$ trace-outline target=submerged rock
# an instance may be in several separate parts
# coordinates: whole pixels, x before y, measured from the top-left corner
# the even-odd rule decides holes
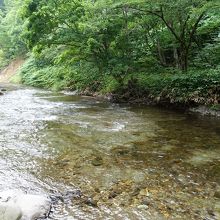
[[[214,197],[220,199],[220,191],[219,188],[216,192],[215,190]]]
[[[91,198],[87,198],[85,201],[85,204],[89,206],[96,207],[97,207],[97,201]]]
[[[51,207],[51,201],[45,196],[41,195],[37,195],[25,194],[21,192],[17,191],[6,191],[0,193],[0,219],[3,220],[34,220],[40,218],[46,218],[49,214]]]
[[[95,166],[99,166],[103,165],[103,159],[99,156],[98,156],[92,160],[92,165]]]
[[[217,218],[215,219],[220,219],[220,202],[218,201],[217,201],[214,206],[215,214],[215,215]]]
[[[122,146],[117,146],[119,147],[115,147],[111,150],[113,154],[115,154],[117,156],[121,156],[128,155],[130,153],[130,149],[128,147]]]
[[[139,209],[148,209],[148,206],[146,205],[140,205],[136,207]]]

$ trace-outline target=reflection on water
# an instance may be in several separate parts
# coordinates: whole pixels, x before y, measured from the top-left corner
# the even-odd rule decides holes
[[[7,87],[9,91],[5,95],[0,97],[0,167],[0,183],[1,189],[11,189],[18,188],[27,192],[64,194],[68,191],[80,189],[84,195],[84,200],[75,198],[70,202],[61,201],[54,208],[51,219],[196,219],[217,219],[219,206],[220,162],[220,120],[208,118],[200,118],[153,107],[124,106],[112,104],[92,98],[52,92],[35,89]]]

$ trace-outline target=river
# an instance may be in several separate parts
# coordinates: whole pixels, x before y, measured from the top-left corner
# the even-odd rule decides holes
[[[60,199],[54,203],[50,219],[60,220],[87,219],[187,219],[218,219],[220,211],[220,120],[216,118],[201,117],[197,115],[185,114],[155,107],[112,104],[104,101],[89,97],[80,97],[69,93],[57,93],[49,91],[19,86],[1,85],[8,90],[0,98],[0,184],[1,190],[16,189],[29,193],[50,195]]]

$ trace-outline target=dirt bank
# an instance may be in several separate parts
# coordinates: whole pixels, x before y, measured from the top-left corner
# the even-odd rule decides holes
[[[18,71],[23,64],[25,60],[22,58],[18,58],[14,60],[8,65],[8,66],[1,70],[0,71],[0,83],[6,83],[10,82],[10,80]]]

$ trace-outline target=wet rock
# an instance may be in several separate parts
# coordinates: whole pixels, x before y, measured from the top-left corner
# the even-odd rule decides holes
[[[215,215],[214,211],[212,209],[208,209],[207,212],[209,215],[214,217]]]
[[[72,199],[77,199],[81,197],[82,195],[82,194],[81,190],[77,189],[78,190],[68,191],[66,193],[65,198]]]
[[[146,205],[140,205],[136,207],[139,209],[148,209],[148,206]]]
[[[52,203],[52,204],[56,204],[59,200],[62,202],[64,202],[64,197],[60,195],[50,195],[50,199]]]
[[[149,194],[148,189],[142,189],[139,194],[141,196],[149,196]]]
[[[97,201],[95,201],[95,200],[91,198],[87,198],[86,200],[85,198],[85,204],[93,207],[97,207]]]
[[[113,193],[117,195],[121,194],[123,191],[123,190],[119,185],[118,189],[117,186],[115,186],[112,188],[112,192],[110,193]]]
[[[25,195],[25,194],[20,196],[15,200],[17,205],[21,208],[22,212],[22,217],[27,219],[34,220],[40,218],[44,218],[48,216],[50,211],[51,205],[50,201],[47,197],[39,195]]]
[[[144,205],[145,205],[149,206],[151,202],[150,201],[148,198],[144,198],[141,203]]]
[[[0,91],[0,96],[3,95],[4,95],[4,93]]]
[[[99,203],[102,198],[102,196],[98,194],[96,195],[94,195],[93,199],[97,204],[98,206],[98,201]]]
[[[64,167],[68,165],[69,165],[70,160],[66,159],[65,160],[61,160],[56,163],[56,165],[63,167]]]
[[[7,91],[4,87],[3,89],[2,87],[1,92],[6,92]]]
[[[129,154],[130,151],[129,148],[128,148],[124,146],[120,146],[116,147],[111,150],[113,154],[115,154],[117,156],[123,156]]]
[[[49,214],[51,206],[51,202],[46,196],[25,194],[19,191],[6,191],[0,193],[0,199],[1,209],[0,207],[1,212],[0,213],[4,214],[4,210],[6,210],[7,216],[7,218],[5,217],[0,218],[2,220],[17,220],[21,219],[21,215],[23,220],[24,219],[33,220],[47,217]],[[13,214],[12,216],[11,218],[11,214]]]
[[[179,175],[177,178],[177,179],[179,182],[180,183],[183,185],[187,185],[188,184],[188,180],[187,179],[184,175],[180,174]]]
[[[197,106],[199,107],[190,108],[189,111],[190,113],[194,113],[199,114],[204,116],[205,115],[210,116],[214,116],[218,117],[220,116],[220,112],[219,109],[215,109],[211,108],[208,106]]]
[[[109,197],[107,198],[111,199],[114,198],[119,194],[114,191],[109,193]]]
[[[99,166],[103,165],[103,159],[102,158],[98,156],[99,157],[94,158],[92,161],[92,165],[95,166]]]
[[[131,196],[135,196],[139,195],[140,191],[140,188],[136,188],[132,191]]]
[[[77,189],[72,191],[68,191],[63,195],[57,195],[53,197],[57,200],[61,200],[60,201],[66,204],[70,203],[74,200],[76,200],[80,199],[83,195],[81,191],[82,190]]]
[[[3,220],[20,220],[22,216],[22,212],[21,209],[14,204],[12,203],[0,202],[0,219]]]
[[[214,197],[220,199],[220,190],[219,190],[214,193]]]

